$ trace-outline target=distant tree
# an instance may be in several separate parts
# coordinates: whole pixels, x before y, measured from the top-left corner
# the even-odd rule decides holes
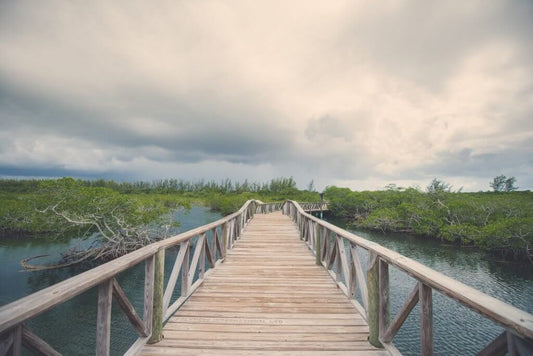
[[[435,193],[450,192],[452,187],[451,185],[443,181],[436,178],[434,178],[431,182],[426,188],[427,193]]]
[[[513,191],[518,189],[519,188],[515,186],[516,180],[516,178],[514,177],[507,178],[505,175],[500,175],[496,177],[495,176],[492,182],[490,182],[490,186],[492,187],[495,192],[508,192]]]
[[[314,182],[314,180],[311,180],[308,185],[307,190],[311,192],[315,192],[316,190]]]

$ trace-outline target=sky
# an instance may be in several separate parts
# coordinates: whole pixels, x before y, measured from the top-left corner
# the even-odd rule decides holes
[[[131,181],[173,178],[264,182],[277,177],[292,177],[304,188],[312,181],[319,191],[332,184],[357,190],[382,189],[386,184],[426,187],[434,177],[466,191],[490,190],[489,183],[496,175],[516,176],[519,189],[533,189],[533,8],[533,0],[410,1],[402,0],[366,1],[203,1],[160,0],[72,1],[0,1],[0,177],[59,177],[100,178]]]

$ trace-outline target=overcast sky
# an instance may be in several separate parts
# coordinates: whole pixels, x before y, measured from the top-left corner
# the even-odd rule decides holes
[[[266,181],[276,177],[294,177],[302,188],[313,179],[319,191],[327,185],[347,186],[357,190],[382,188],[387,184],[426,186],[435,176],[467,191],[488,190],[491,179],[500,174],[516,177],[519,188],[533,190],[533,2],[528,0],[506,1],[248,1],[52,1],[0,1],[0,176],[105,178],[123,180],[148,180],[166,178]]]

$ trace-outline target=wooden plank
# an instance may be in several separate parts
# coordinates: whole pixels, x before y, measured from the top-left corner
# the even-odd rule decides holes
[[[97,267],[26,297],[20,299],[12,303],[0,307],[0,333],[20,323],[70,299],[105,281],[121,272],[126,270],[144,260],[162,248],[165,249],[169,247],[174,246],[190,239],[195,236],[210,230],[216,227],[224,224],[238,216],[249,207],[254,201],[249,200],[236,212],[214,222],[186,232],[163,240],[142,248],[112,261]]]
[[[21,356],[22,352],[23,329],[23,328],[22,325],[17,325],[12,332],[13,336],[13,341],[11,349],[11,354],[14,356]]]
[[[101,283],[98,289],[98,302],[97,313],[96,336],[96,350],[95,354],[99,356],[102,355],[109,355],[111,325],[111,312],[112,300],[113,282],[113,278],[111,278],[106,281]]]
[[[355,268],[356,272],[356,276],[361,296],[363,302],[363,306],[368,314],[368,290],[361,262],[360,261],[356,245],[350,243],[350,250],[353,264]]]
[[[200,235],[196,243],[196,244],[193,256],[190,267],[189,266],[188,279],[192,283],[200,257],[202,254],[203,249],[203,245],[206,239],[206,234],[201,234],[203,235]]]
[[[27,329],[26,327],[22,327],[22,341],[25,347],[29,350],[38,355],[59,356],[62,355],[54,349],[47,343]]]
[[[163,317],[164,313],[163,308],[164,266],[165,250],[161,249],[156,254],[145,261],[145,275],[144,298],[144,309],[143,313],[146,336],[150,336],[149,342],[152,343],[159,341],[163,337],[162,332]]]
[[[345,248],[343,239],[342,237],[337,235],[336,237],[337,247],[340,259],[340,262],[341,268],[336,267],[338,268],[339,277],[340,275],[341,270],[342,271],[344,278],[346,282],[346,287],[349,288],[350,275],[349,270],[347,255]]]
[[[180,248],[177,256],[170,276],[165,291],[163,299],[163,310],[165,313],[168,308],[175,286],[177,282],[179,273],[182,267],[183,262],[190,242],[186,241],[180,244]]]
[[[376,351],[367,341],[368,327],[362,317],[329,277],[325,270],[315,264],[316,260],[298,237],[298,233],[288,218],[279,213],[256,216],[241,232],[241,238],[236,240],[232,250],[228,251],[224,264],[207,272],[201,288],[189,297],[184,297],[176,313],[169,319],[164,329],[165,337],[156,347],[147,345],[142,351],[152,350],[154,354],[162,350],[182,354],[201,352],[210,349],[212,353],[247,351],[252,353],[302,351],[308,352],[329,350]],[[302,221],[302,226],[307,226],[307,239],[311,245],[319,241],[308,221]],[[351,265],[345,251],[346,267]],[[335,251],[335,256],[341,254]]]
[[[191,280],[189,277],[190,249],[190,243],[185,249],[184,256],[181,269],[181,297],[185,297],[189,295],[189,291],[191,284]]]
[[[314,220],[334,233],[341,235],[355,244],[367,250],[372,251],[391,264],[432,288],[470,308],[484,316],[500,324],[504,327],[513,330],[516,334],[533,340],[533,315],[512,306],[438,272],[424,265],[376,243],[362,238],[325,221],[316,218],[302,210],[296,203],[291,201],[290,204],[294,204],[297,211],[297,216]]]
[[[419,285],[419,298],[421,306],[421,322],[420,326],[421,338],[421,355],[424,356],[428,355],[433,355],[433,321],[432,298],[432,288],[420,282]]]
[[[133,306],[129,301],[123,290],[118,283],[115,278],[112,279],[113,287],[113,295],[118,304],[124,312],[128,319],[139,335],[144,337],[148,336],[147,332],[146,332],[144,323],[139,316],[135,310]]]
[[[415,306],[418,302],[419,298],[419,287],[418,283],[417,283],[408,297],[406,302],[398,312],[396,316],[382,337],[382,342],[386,343],[390,343],[407,318],[410,313]]]
[[[201,349],[187,348],[178,348],[155,346],[145,348],[141,354],[145,356],[152,355],[201,355],[240,356],[248,356],[252,353],[249,350],[225,349],[227,350],[205,348]],[[304,351],[298,350],[284,351],[262,350],[258,354],[265,356],[323,356],[326,354],[329,356],[388,356],[389,354],[382,350],[361,350],[339,351],[328,350],[327,353],[324,351]]]
[[[388,265],[386,261],[379,259],[379,330],[380,338],[382,337],[389,327],[390,309],[389,273]]]

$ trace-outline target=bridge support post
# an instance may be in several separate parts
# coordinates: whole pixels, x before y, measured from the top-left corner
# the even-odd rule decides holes
[[[315,246],[316,258],[316,264],[320,266],[322,265],[321,256],[321,228],[320,224],[315,224],[316,233],[315,235],[316,237],[315,242],[316,248]]]
[[[367,312],[368,314],[369,336],[369,341],[373,346],[381,348],[383,347],[379,339],[379,309],[380,305],[379,300],[380,300],[379,281],[379,257],[374,252],[370,252],[369,256],[367,274],[368,302],[368,308]]]
[[[151,344],[157,343],[163,339],[163,335],[162,331],[163,325],[163,306],[164,284],[164,271],[165,249],[160,249],[155,255],[154,285],[152,323],[152,333],[148,343]]]

